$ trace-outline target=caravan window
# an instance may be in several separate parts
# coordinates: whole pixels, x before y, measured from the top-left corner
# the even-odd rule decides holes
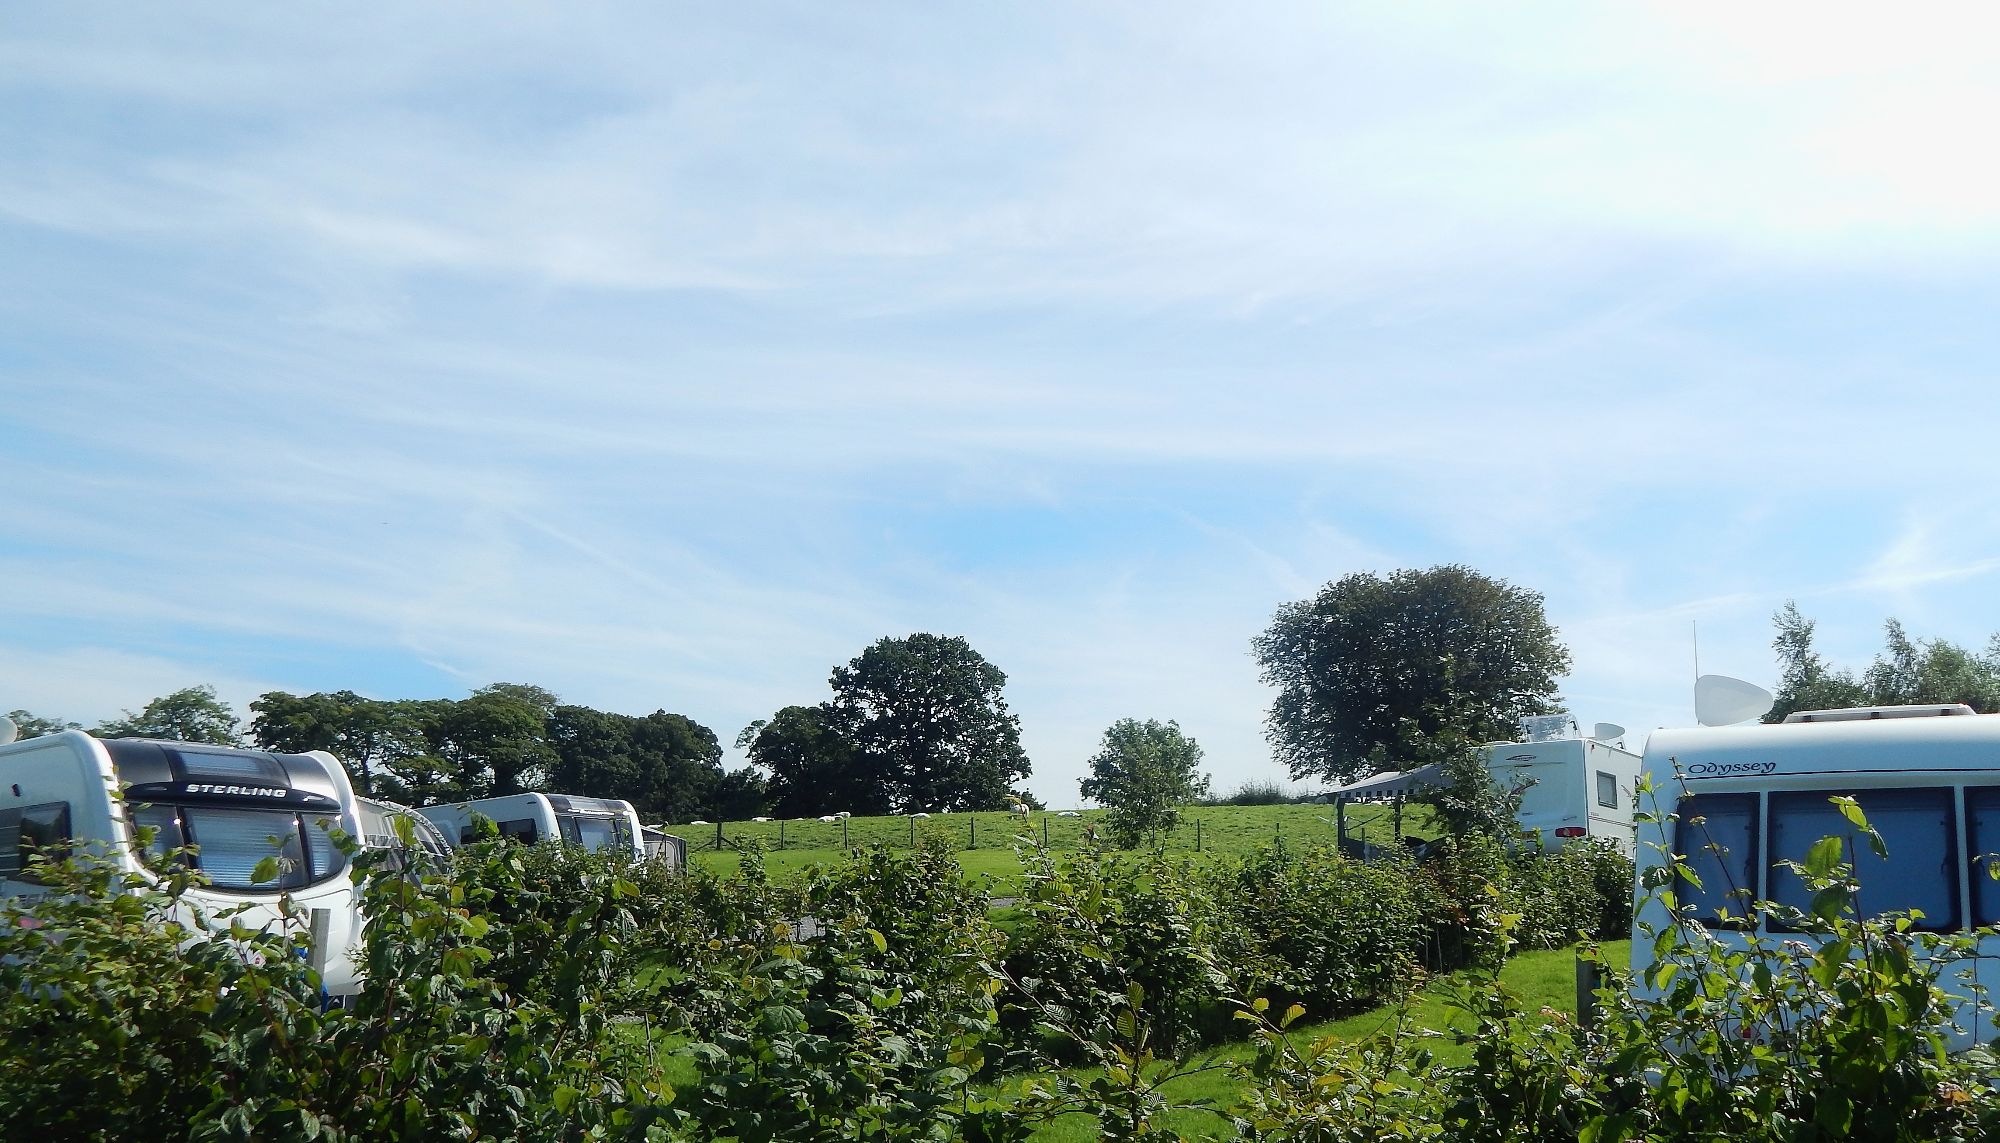
[[[564,838],[592,852],[602,852],[617,846],[621,832],[615,819],[606,817],[562,815],[560,819]]]
[[[1812,896],[1801,877],[1779,863],[1787,861],[1803,863],[1811,847],[1825,836],[1843,837],[1858,886],[1857,911],[1862,918],[1915,909],[1923,915],[1916,927],[1929,931],[1959,927],[1955,816],[1952,791],[1947,788],[1908,788],[1858,791],[1852,793],[1873,828],[1881,835],[1888,856],[1882,859],[1830,801],[1835,791],[1776,792],[1770,795],[1771,900],[1808,911]]]
[[[2000,925],[2000,881],[1992,877],[1992,868],[2000,866],[2000,787],[1970,788],[1964,791],[1972,905],[1972,926],[1977,927]]]
[[[67,854],[65,844],[71,837],[69,807],[67,803],[57,802],[0,810],[0,879],[33,882],[39,879],[27,871],[36,856],[60,862]]]
[[[1698,920],[1718,928],[1743,928],[1757,895],[1756,858],[1758,835],[1758,797],[1753,794],[1708,794],[1683,797],[1677,805],[1673,852],[1700,884],[1681,879],[1673,888],[1678,901]]]
[[[539,832],[536,821],[532,819],[513,819],[497,822],[498,834],[504,838],[528,844],[532,844],[539,840]],[[471,831],[468,826],[466,840],[471,840]]]
[[[1616,809],[1618,805],[1618,792],[1616,778],[1612,773],[1599,771],[1595,773],[1597,802],[1599,806]]]
[[[259,893],[297,889],[329,879],[346,865],[329,832],[338,822],[330,816],[270,810],[151,804],[133,807],[130,814],[135,825],[153,827],[154,833],[146,851],[156,860],[183,846],[195,846],[194,864],[218,889]],[[251,880],[257,864],[267,857],[278,857],[280,869],[277,879],[259,882]]]
[[[198,865],[217,888],[262,891],[297,888],[309,883],[310,878],[301,844],[296,814],[264,811],[187,807],[182,810],[184,827],[191,843],[198,847]],[[252,872],[258,863],[271,855],[279,858],[280,874],[274,881],[252,882]]]

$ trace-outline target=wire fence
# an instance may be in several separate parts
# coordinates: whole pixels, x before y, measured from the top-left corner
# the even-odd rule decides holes
[[[937,837],[958,850],[1009,849],[1025,841],[1058,850],[1081,847],[1093,836],[1109,841],[1102,810],[1037,810],[1025,814],[1004,812],[727,822],[695,822],[666,828],[685,839],[691,849],[824,850],[834,851],[860,847],[913,848],[922,838]],[[1280,841],[1299,845],[1330,844],[1335,840],[1336,812],[1330,804],[1309,803],[1268,806],[1205,806],[1182,809],[1176,826],[1157,835],[1147,847],[1174,852],[1248,852]],[[1344,813],[1347,839],[1375,845],[1389,844],[1396,836],[1432,837],[1428,815],[1418,807],[1349,806]]]

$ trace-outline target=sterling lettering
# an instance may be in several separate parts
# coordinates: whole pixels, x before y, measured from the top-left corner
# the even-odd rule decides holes
[[[290,791],[283,789],[202,783],[190,783],[185,788],[189,794],[206,794],[279,798],[285,798]]]
[[[1713,777],[1747,775],[1768,776],[1776,770],[1776,763],[1771,761],[1759,761],[1757,762],[1699,762],[1688,765],[1685,772],[1688,777]]]

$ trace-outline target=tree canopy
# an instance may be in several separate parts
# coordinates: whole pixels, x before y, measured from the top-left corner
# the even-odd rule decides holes
[[[15,724],[20,739],[34,738],[73,729],[81,729],[81,724],[57,718],[41,717],[23,709],[15,709],[7,712],[7,718]]]
[[[1207,794],[1209,777],[1198,770],[1203,752],[1194,740],[1184,735],[1176,723],[1124,718],[1112,724],[1105,732],[1098,751],[1089,761],[1090,776],[1080,781],[1081,796],[1095,800],[1107,808],[1106,823],[1118,845],[1128,849],[1175,826],[1179,807]]]
[[[180,689],[151,701],[139,712],[125,711],[123,717],[105,722],[90,732],[99,738],[149,738],[234,746],[242,744],[237,715],[227,704],[221,701],[212,685],[199,685]]]
[[[1361,571],[1328,584],[1312,599],[1284,605],[1252,646],[1265,682],[1280,689],[1267,719],[1267,738],[1293,776],[1345,780],[1382,765],[1409,766],[1422,743],[1448,730],[1476,742],[1511,737],[1519,717],[1557,711],[1557,680],[1570,667],[1570,657],[1545,615],[1541,595],[1456,564],[1423,570],[1401,570],[1386,576]]]
[[[2000,712],[2000,633],[1992,636],[1983,655],[1941,639],[1912,639],[1899,621],[1891,617],[1884,624],[1884,648],[1860,675],[1829,663],[1814,647],[1815,623],[1801,613],[1792,600],[1772,617],[1776,631],[1773,643],[1781,667],[1775,702],[1763,721],[1779,722],[1795,711],[1867,706],[1963,703],[1982,713]]]
[[[418,805],[526,791],[554,792],[629,800],[645,819],[685,820],[712,811],[714,798],[727,796],[739,808],[761,794],[761,778],[749,772],[725,786],[720,746],[712,731],[687,717],[662,710],[641,717],[566,704],[545,689],[524,684],[493,684],[459,700],[372,700],[347,691],[306,695],[270,692],[252,705],[257,717],[250,728],[259,746],[284,751],[327,749],[346,762],[362,791]]]
[[[828,717],[859,754],[862,767],[880,782],[894,812],[988,810],[1006,808],[1012,784],[1029,773],[1031,766],[1020,744],[1018,718],[1010,712],[1001,694],[1007,675],[976,652],[963,637],[920,633],[901,638],[884,637],[831,675],[834,698],[827,708]]]

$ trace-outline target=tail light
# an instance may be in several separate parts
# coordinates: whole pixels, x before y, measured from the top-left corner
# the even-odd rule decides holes
[[[1579,826],[1566,826],[1557,828],[1554,832],[1554,836],[1561,839],[1571,839],[1586,836],[1586,828]]]

